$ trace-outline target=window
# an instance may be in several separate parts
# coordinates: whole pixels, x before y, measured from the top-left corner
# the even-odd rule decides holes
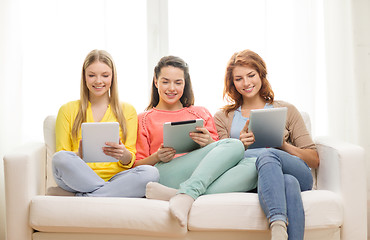
[[[314,126],[323,135],[327,130],[324,117],[326,109],[321,98],[325,94],[326,88],[325,84],[322,80],[325,76],[323,44],[324,45],[322,22],[322,2],[307,0],[303,1],[285,0],[280,1],[268,0],[263,1],[243,0],[217,1],[213,0],[178,0],[176,1],[168,1],[169,45],[169,54],[178,55],[188,62],[196,99],[196,104],[206,106],[213,114],[226,103],[222,101],[223,81],[227,62],[235,52],[247,49],[257,52],[266,62],[269,80],[275,93],[275,99],[287,101],[293,103],[298,109],[309,113],[313,121],[316,116],[320,116],[320,125]]]
[[[322,8],[319,0],[306,0],[302,1],[284,0],[277,2],[273,0],[258,1],[248,0],[178,0],[174,1],[156,0],[139,0],[133,1],[111,0],[41,0],[31,1],[21,0],[22,77],[21,92],[23,128],[23,139],[27,141],[33,139],[42,139],[42,121],[48,115],[56,115],[60,106],[66,102],[79,99],[80,77],[82,64],[87,53],[95,48],[104,49],[111,53],[116,63],[121,100],[133,104],[138,112],[142,112],[149,102],[153,67],[161,56],[169,54],[180,56],[189,64],[195,94],[196,104],[207,107],[213,115],[225,103],[222,98],[224,77],[226,64],[233,53],[248,48],[260,54],[267,64],[269,76],[276,98],[290,102],[297,106],[299,110],[308,112],[313,120],[327,109],[320,104],[320,95],[325,94],[326,86],[319,81],[324,73],[324,58],[322,30],[319,26]],[[327,128],[324,124],[314,125],[324,135]]]
[[[21,6],[21,14],[23,61],[22,90],[23,120],[23,132],[25,140],[35,139],[42,140],[42,122],[47,115],[56,115],[60,106],[66,102],[79,99],[79,93],[82,65],[85,57],[92,49],[105,49],[111,54],[116,64],[120,94],[120,99],[134,105],[138,112],[143,110],[148,102],[147,46],[147,35],[146,0],[129,1],[113,0],[83,0],[79,1],[67,0],[43,0],[29,1],[23,0]]]

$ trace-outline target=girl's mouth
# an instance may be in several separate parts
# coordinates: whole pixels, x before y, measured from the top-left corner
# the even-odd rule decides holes
[[[102,89],[106,86],[103,85],[101,86],[93,86],[94,88],[100,90],[98,89]]]
[[[243,90],[246,91],[248,93],[252,92],[254,88],[254,86],[246,88]]]

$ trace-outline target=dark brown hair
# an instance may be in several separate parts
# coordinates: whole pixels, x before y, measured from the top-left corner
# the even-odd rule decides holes
[[[154,74],[152,83],[151,98],[150,103],[147,107],[146,110],[148,110],[152,108],[157,106],[159,102],[159,98],[158,89],[155,85],[155,79],[158,79],[159,76],[163,67],[172,66],[180,69],[183,70],[184,74],[185,83],[184,90],[182,97],[181,96],[180,101],[184,107],[188,107],[192,105],[194,105],[194,96],[190,77],[188,64],[182,59],[178,57],[174,56],[166,56],[161,58],[154,69]]]

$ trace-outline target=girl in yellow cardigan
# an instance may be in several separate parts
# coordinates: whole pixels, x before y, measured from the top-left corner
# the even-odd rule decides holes
[[[143,197],[145,193],[145,187],[148,182],[156,182],[160,179],[157,169],[151,166],[140,166],[132,168],[135,161],[137,130],[137,114],[133,106],[127,103],[120,103],[118,97],[116,68],[111,56],[104,50],[93,50],[87,56],[83,65],[81,80],[80,100],[69,102],[63,105],[59,110],[56,122],[56,153],[53,157],[52,165],[54,177],[57,184],[65,190],[73,193],[77,196],[112,197]],[[117,162],[86,162],[82,159],[81,138],[81,126],[82,122],[118,122],[120,126],[120,143],[107,142],[103,150],[105,154],[115,158]]]

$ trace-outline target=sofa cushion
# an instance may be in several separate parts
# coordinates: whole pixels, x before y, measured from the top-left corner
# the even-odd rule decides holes
[[[194,203],[190,213],[188,227],[190,231],[198,231],[229,230],[268,230],[268,224],[266,217],[259,204],[258,195],[253,193],[228,193],[224,194],[204,195],[198,198]],[[306,229],[319,228],[337,228],[341,226],[343,222],[343,209],[342,202],[339,196],[333,192],[321,190],[314,190],[301,193],[304,206],[306,218]]]
[[[343,199],[337,194],[331,191],[323,190],[316,190],[314,191],[308,191],[302,193],[302,198],[304,206],[306,220],[305,224],[307,229],[314,229],[335,228],[342,227],[344,218],[343,211]]]
[[[32,199],[30,207],[30,223],[31,227],[38,231],[47,232],[103,233],[137,235],[164,236],[176,237],[185,235],[187,231],[186,227],[182,227],[174,220],[169,211],[169,205],[167,201],[136,198],[107,198],[99,197],[95,198],[91,197],[71,197],[49,196],[37,196]]]

